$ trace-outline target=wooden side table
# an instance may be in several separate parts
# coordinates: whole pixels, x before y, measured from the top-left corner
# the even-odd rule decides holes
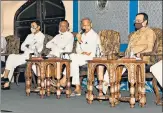
[[[26,93],[28,97],[30,95],[31,81],[30,83],[31,79],[31,73],[32,65],[37,65],[40,69],[40,76],[38,76],[38,86],[41,86],[40,93],[40,97],[43,98],[44,98],[45,92],[45,86],[46,86],[47,96],[50,96],[50,78],[49,74],[47,74],[45,73],[48,66],[49,65],[53,65],[55,67],[57,74],[57,98],[59,99],[61,94],[60,85],[60,81],[62,69],[62,67],[65,63],[66,69],[67,86],[66,89],[66,97],[70,97],[70,91],[71,93],[70,88],[70,64],[71,60],[67,60],[58,58],[50,58],[46,59],[34,57],[30,58],[32,59],[27,60],[26,77]],[[44,82],[45,78],[46,80],[46,84]]]
[[[97,59],[93,60],[88,60],[88,84],[87,88],[88,90],[86,95],[86,99],[90,105],[95,98],[104,99],[109,99],[110,103],[113,108],[121,96],[120,91],[120,83],[122,74],[119,73],[118,75],[117,71],[117,67],[122,65],[126,67],[128,70],[128,80],[131,85],[130,90],[130,107],[133,108],[135,103],[135,98],[134,93],[135,95],[135,90],[134,86],[137,82],[138,86],[138,98],[140,105],[141,106],[143,107],[144,106],[146,102],[145,89],[145,64],[148,62],[144,61],[141,61],[133,59],[129,59],[111,60],[103,60]],[[93,87],[94,75],[94,71],[97,65],[105,65],[109,74],[110,84],[110,96],[107,95],[102,97],[101,98],[94,95],[93,94]],[[99,92],[103,91],[102,90],[102,85],[100,82],[99,87]],[[100,93],[99,96],[102,96]],[[138,73],[138,74],[136,73],[137,71]]]
[[[115,75],[113,68],[110,68],[111,60],[99,59],[96,59],[92,60],[88,60],[88,80],[87,91],[86,98],[88,103],[91,104],[94,99],[109,99],[112,107],[115,106],[116,100],[115,101],[114,91],[115,93],[114,89],[115,85],[114,87],[115,83],[115,77],[114,73]],[[106,66],[108,72],[110,76],[109,75],[110,83],[110,90],[111,96],[106,95],[106,96],[103,95],[102,90],[102,82],[101,78],[104,78],[102,77],[97,77],[100,78],[99,85],[99,94],[98,96],[94,95],[93,94],[93,88],[94,76],[94,72],[95,68],[99,65],[103,65]],[[101,71],[100,69],[99,71]]]
[[[145,86],[145,65],[147,62],[145,61],[133,59],[127,59],[123,58],[125,59],[121,59],[113,61],[112,62],[112,66],[114,63],[114,69],[117,69],[118,67],[123,65],[123,66],[127,68],[128,72],[128,81],[130,84],[130,97],[129,101],[130,103],[130,107],[133,108],[135,104],[136,99],[138,102],[139,100],[139,105],[143,108],[146,103]],[[116,75],[115,92],[115,97],[119,99],[120,97],[121,99],[120,90],[120,83],[122,75],[121,73],[120,73]],[[135,91],[135,85],[137,85],[138,86],[136,90],[139,92],[136,92]],[[136,93],[136,95],[134,94]]]

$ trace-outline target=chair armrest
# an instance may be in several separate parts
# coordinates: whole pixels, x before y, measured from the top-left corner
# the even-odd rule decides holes
[[[143,59],[144,56],[150,56],[153,59],[152,62],[154,62],[157,63],[160,60],[160,58],[158,57],[163,56],[163,54],[158,54],[153,52],[146,52],[146,53],[141,53],[140,56]],[[162,59],[162,58],[161,59]]]
[[[11,54],[5,53],[1,53],[1,56],[9,56]]]
[[[144,56],[157,56],[157,54],[152,52],[145,52],[147,53],[142,53],[139,55]]]
[[[141,53],[142,56],[163,56],[163,54],[159,54],[150,52],[146,53]]]

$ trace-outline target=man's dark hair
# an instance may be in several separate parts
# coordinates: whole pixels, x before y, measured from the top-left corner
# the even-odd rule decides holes
[[[41,24],[41,22],[39,21],[34,21],[31,23],[35,22],[39,27]]]
[[[63,20],[60,22],[66,22],[69,28],[69,22],[67,20]]]
[[[147,26],[148,24],[148,15],[145,13],[139,13],[135,16],[139,15],[143,15],[144,16],[143,21],[146,21],[147,19]]]

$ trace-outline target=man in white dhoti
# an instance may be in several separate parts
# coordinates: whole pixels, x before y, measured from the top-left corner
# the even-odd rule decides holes
[[[4,71],[2,79],[1,77],[1,82],[3,82],[3,84],[1,88],[2,90],[6,90],[10,89],[9,81],[11,78],[13,74],[15,68],[18,66],[26,63],[26,59],[29,59],[29,55],[30,53],[34,53],[36,50],[36,48],[38,52],[41,52],[43,48],[43,44],[45,36],[44,35],[40,30],[40,23],[38,22],[32,22],[31,25],[31,31],[32,33],[28,35],[24,42],[23,42],[21,46],[21,50],[25,52],[22,54],[13,54],[9,55],[7,60],[6,63],[5,71]]]
[[[155,77],[161,86],[162,88],[162,75],[163,77],[162,68],[162,62],[163,64],[162,60],[152,66],[150,67],[150,71]]]
[[[76,86],[75,90],[74,91],[71,95],[71,96],[80,95],[81,95],[81,88],[79,76],[79,66],[81,66],[87,64],[86,60],[92,60],[95,55],[97,44],[100,44],[99,36],[98,35],[92,28],[92,24],[90,19],[88,18],[84,18],[83,20],[82,18],[81,25],[82,29],[86,30],[85,31],[83,34],[79,33],[76,36],[78,40],[77,45],[77,46],[76,50],[77,54],[74,53],[70,55],[70,59],[72,60],[70,67],[70,75],[72,78],[72,84]],[[63,74],[65,75],[66,71],[64,70]]]

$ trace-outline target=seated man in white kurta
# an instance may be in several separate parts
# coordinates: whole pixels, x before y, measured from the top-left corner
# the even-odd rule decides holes
[[[72,52],[73,46],[74,38],[72,33],[68,31],[69,29],[69,24],[67,20],[63,20],[65,21],[61,21],[59,25],[59,34],[57,35],[50,41],[46,44],[46,48],[52,49],[51,50],[48,56],[52,55],[53,57],[53,55],[59,57],[61,56],[59,55],[63,52]]]
[[[9,81],[8,76],[10,79],[13,74],[14,70],[17,66],[18,66],[26,63],[26,59],[29,59],[29,55],[30,53],[34,53],[36,48],[37,48],[38,53],[39,52],[41,52],[43,48],[43,44],[45,36],[44,35],[40,30],[40,23],[38,22],[32,22],[31,25],[31,31],[32,33],[28,35],[24,42],[23,42],[21,46],[21,50],[25,52],[22,54],[13,54],[9,55],[7,60],[6,63],[5,72],[4,70],[3,76],[0,81],[4,83],[1,88],[2,90],[6,90],[10,89]]]
[[[72,78],[72,84],[76,86],[75,90],[74,91],[71,95],[71,96],[80,95],[81,95],[81,89],[79,75],[79,66],[81,66],[87,64],[86,60],[92,60],[95,55],[97,44],[99,44],[99,37],[97,33],[92,29],[92,24],[90,19],[88,18],[84,18],[84,20],[83,18],[81,22],[82,28],[86,31],[81,35],[79,32],[76,36],[78,40],[77,45],[77,49],[76,47],[77,54],[74,54],[74,53],[70,55],[70,59],[72,60],[70,67],[70,75]],[[65,75],[66,71],[64,70],[63,74]]]

